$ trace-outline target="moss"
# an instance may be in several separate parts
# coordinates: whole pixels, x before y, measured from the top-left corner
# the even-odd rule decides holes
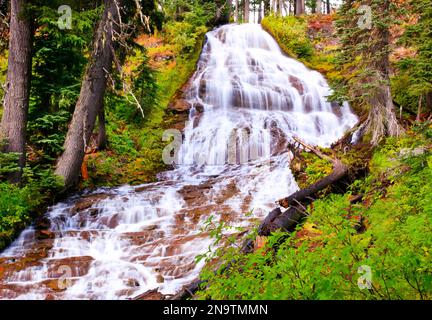
[[[336,69],[335,59],[335,55],[338,45],[333,39],[332,34],[325,34],[322,32],[310,32],[314,29],[314,25],[319,24],[319,28],[332,28],[332,17],[328,16],[286,17],[270,16],[264,18],[261,23],[264,29],[272,35],[286,54],[300,61],[310,68],[318,71],[323,74],[330,80],[337,79],[342,77]],[[324,19],[327,21],[319,21]]]

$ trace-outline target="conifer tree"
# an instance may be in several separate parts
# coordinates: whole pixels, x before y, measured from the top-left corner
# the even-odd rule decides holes
[[[390,35],[390,28],[397,20],[398,7],[390,0],[370,0],[366,1],[350,0],[345,0],[341,7],[337,27],[341,42],[341,47],[339,51],[338,60],[344,78],[339,83],[335,85],[336,95],[340,100],[347,100],[358,106],[369,110],[368,118],[360,127],[355,135],[357,139],[364,137],[374,145],[379,143],[385,136],[398,136],[402,131],[395,114],[390,85],[390,67],[389,56],[391,48]]]
[[[418,104],[418,111],[417,120],[420,120],[420,115],[423,110],[431,112],[432,106],[432,16],[432,0],[410,0],[409,5],[409,11],[415,15],[417,22],[406,29],[401,42],[414,48],[416,52],[415,57],[408,57],[402,60],[399,64],[402,73],[408,75],[409,83],[406,90],[409,95],[417,98]]]

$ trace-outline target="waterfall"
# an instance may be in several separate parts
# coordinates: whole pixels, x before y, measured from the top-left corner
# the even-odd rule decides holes
[[[263,218],[275,205],[276,200],[297,191],[298,187],[289,168],[290,154],[288,144],[294,135],[313,145],[328,146],[356,124],[357,118],[346,103],[342,106],[329,103],[326,98],[331,91],[323,76],[317,72],[308,69],[301,63],[284,55],[273,38],[257,24],[226,25],[209,32],[198,66],[186,94],[191,107],[189,120],[172,159],[174,169],[160,174],[158,182],[134,187],[130,186],[99,190],[74,196],[67,200],[50,208],[46,215],[47,231],[39,226],[30,227],[7,249],[0,256],[0,299],[126,299],[156,288],[164,294],[172,294],[196,278],[205,262],[196,263],[195,257],[207,251],[213,242],[201,228],[212,214],[216,221],[224,221],[239,227],[250,227],[253,222]]]

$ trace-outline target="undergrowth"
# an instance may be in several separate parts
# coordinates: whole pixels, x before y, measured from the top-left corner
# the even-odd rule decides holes
[[[231,264],[228,271],[214,273],[212,267],[205,268],[201,275],[206,284],[196,296],[201,299],[416,299],[432,299],[432,202],[430,196],[432,192],[432,146],[426,138],[432,134],[432,125],[417,127],[402,139],[389,139],[381,146],[375,150],[369,165],[370,172],[365,178],[355,181],[349,188],[347,194],[330,194],[314,202],[308,209],[309,215],[304,224],[298,226],[297,231],[289,235],[278,231],[267,238],[264,245],[251,254],[243,255],[234,247],[218,252],[221,265]],[[352,195],[363,194],[362,202],[350,203]]]

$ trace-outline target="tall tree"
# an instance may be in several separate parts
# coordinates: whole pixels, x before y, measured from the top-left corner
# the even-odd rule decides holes
[[[25,164],[26,154],[26,130],[29,101],[30,88],[31,68],[32,32],[32,25],[30,17],[26,12],[27,0],[11,0],[10,28],[8,65],[4,103],[4,110],[0,127],[0,138],[4,141],[3,152],[19,154],[19,167],[23,168]],[[19,182],[21,177],[21,172],[15,172],[8,177],[11,182]]]
[[[244,0],[244,22],[248,23],[249,22],[250,8],[250,0]]]
[[[397,13],[390,4],[390,0],[377,1],[373,0],[366,1],[371,11],[372,17],[368,17],[369,12],[358,12],[359,5],[366,2],[357,0],[346,0],[343,4],[339,13],[340,18],[337,22],[338,31],[342,42],[339,58],[339,62],[344,68],[343,73],[348,76],[336,88],[336,93],[358,105],[369,109],[369,114],[367,119],[358,130],[356,136],[360,137],[367,136],[371,143],[375,145],[379,143],[384,136],[398,136],[402,131],[397,121],[395,113],[390,85],[390,64],[389,60],[390,46],[390,27],[396,21]]]
[[[322,0],[316,0],[315,11],[316,13],[321,14],[322,12]]]
[[[295,14],[297,15],[301,15],[305,13],[305,1],[303,0],[296,0],[295,7]]]
[[[408,2],[410,11],[418,17],[417,23],[409,25],[406,29],[404,34],[401,39],[401,42],[408,46],[410,46],[416,51],[417,55],[406,57],[400,61],[399,66],[402,76],[406,76],[408,80],[406,89],[407,95],[417,101],[418,106],[417,119],[420,122],[423,111],[428,111],[432,113],[432,36],[430,27],[432,24],[432,0],[411,0]]]
[[[271,0],[265,0],[263,1],[264,5],[264,16],[268,16],[270,14],[271,8],[270,10],[271,6]]]
[[[112,68],[116,44],[116,38],[120,31],[121,21],[120,12],[122,5],[122,0],[104,0],[104,12],[96,30],[93,42],[93,47],[90,60],[84,76],[80,93],[66,138],[63,154],[59,157],[56,168],[56,174],[64,178],[65,187],[72,187],[78,180],[81,167],[88,142],[93,131],[97,114],[102,110],[104,93],[107,86],[107,80],[110,75]]]

